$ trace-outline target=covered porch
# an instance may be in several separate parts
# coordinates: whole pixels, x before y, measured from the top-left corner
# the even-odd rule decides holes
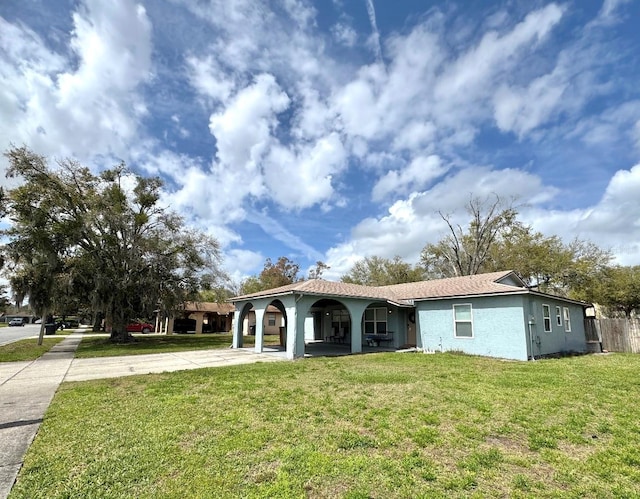
[[[412,304],[398,302],[381,297],[349,296],[327,293],[308,293],[300,292],[278,293],[265,292],[234,299],[236,310],[233,332],[233,348],[243,348],[243,322],[250,313],[255,314],[255,352],[262,353],[265,349],[264,338],[267,327],[266,319],[267,311],[276,308],[283,316],[282,337],[282,348],[290,360],[308,355],[337,355],[381,351],[390,351],[415,345],[414,309]]]

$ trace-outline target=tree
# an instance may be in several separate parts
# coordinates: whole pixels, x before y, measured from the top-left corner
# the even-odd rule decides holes
[[[518,223],[516,220],[517,212],[511,205],[505,206],[503,201],[496,195],[494,199],[481,200],[472,196],[466,208],[471,217],[467,230],[460,225],[453,222],[451,216],[439,212],[440,216],[447,225],[450,233],[437,243],[426,245],[421,254],[421,262],[428,276],[437,278],[444,277],[453,277],[480,273],[488,260],[492,247],[501,233]]]
[[[316,264],[315,268],[311,269],[309,272],[308,279],[322,279],[322,274],[323,276],[324,271],[330,269],[330,266],[321,261],[317,261]]]
[[[11,303],[7,295],[6,294],[6,286],[4,285],[0,285],[0,313],[5,313],[7,309],[10,305]]]
[[[60,161],[56,170],[49,168],[45,159],[24,148],[11,148],[6,154],[10,163],[8,174],[24,179],[24,183],[8,192],[8,212],[13,224],[5,233],[9,240],[4,249],[11,259],[12,285],[20,293],[28,296],[33,308],[41,315],[55,305],[62,306],[62,301],[56,297],[56,292],[91,305],[94,311],[103,311],[115,341],[127,341],[126,326],[129,319],[139,316],[151,316],[156,309],[169,314],[181,303],[196,296],[200,289],[211,287],[226,277],[219,269],[220,260],[218,243],[212,238],[185,228],[182,218],[158,205],[162,183],[159,178],[145,178],[132,174],[123,163],[96,176],[73,160]]]
[[[348,273],[342,276],[341,281],[348,283],[372,286],[381,286],[411,282],[416,282],[424,279],[424,270],[417,266],[415,267],[403,261],[398,255],[390,259],[375,256],[371,257],[366,257],[355,264]]]
[[[299,269],[299,265],[286,257],[281,256],[274,264],[270,258],[266,259],[263,269],[258,276],[252,276],[246,279],[241,285],[240,294],[249,294],[290,284],[300,280],[298,276]]]
[[[610,262],[612,254],[590,242],[577,239],[566,245],[558,236],[546,236],[517,220],[517,212],[513,207],[501,208],[497,196],[495,201],[482,203],[473,198],[467,208],[472,217],[466,230],[450,222],[448,217],[441,215],[452,233],[435,244],[429,244],[422,250],[421,261],[430,277],[448,277],[486,272],[509,270],[515,271],[528,286],[535,287],[544,292],[577,297],[577,293],[592,286],[596,277]]]
[[[582,299],[602,305],[615,313],[619,312],[623,313],[626,318],[630,318],[635,310],[637,314],[640,310],[640,266],[618,266],[605,267],[593,281],[591,286],[581,290],[579,294]]]

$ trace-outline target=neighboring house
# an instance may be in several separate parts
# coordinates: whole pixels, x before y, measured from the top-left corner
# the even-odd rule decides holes
[[[278,335],[281,327],[285,325],[283,313],[276,307],[272,305],[269,305],[266,310],[263,317],[263,334],[268,335]],[[256,328],[256,315],[255,310],[250,310],[248,314],[244,317],[242,331],[243,335],[255,334]]]
[[[226,303],[194,302],[185,302],[181,308],[182,318],[194,320],[193,326],[193,330],[196,334],[200,334],[204,332],[228,332],[232,329],[234,313],[234,306],[230,304]],[[172,317],[167,320],[167,334],[172,334],[174,331],[174,322],[175,318]],[[156,331],[159,331],[158,326],[156,326]]]
[[[584,327],[585,309],[592,305],[528,289],[513,271],[477,275],[377,287],[319,280],[307,280],[281,287],[233,298],[237,319],[234,324],[233,348],[242,347],[242,324],[252,311],[256,315],[255,350],[262,352],[265,314],[271,306],[280,311],[284,319],[287,357],[292,359],[305,355],[305,341],[320,341],[350,344],[352,353],[362,352],[364,347],[394,347],[416,346],[426,351],[455,351],[501,358],[523,360],[556,353],[589,351]]]

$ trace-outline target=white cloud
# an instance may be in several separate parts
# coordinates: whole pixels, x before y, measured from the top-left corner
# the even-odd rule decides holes
[[[620,15],[619,11],[622,5],[629,3],[631,3],[631,0],[604,0],[604,1],[597,17],[592,24],[592,26],[600,24],[605,25],[610,25],[616,23],[619,19]]]
[[[119,0],[107,3],[91,1],[81,4],[73,15],[73,30],[70,34],[69,47],[77,61],[61,54],[52,53],[32,31],[19,25],[10,26],[3,19],[2,42],[4,50],[2,77],[4,90],[2,108],[13,118],[9,128],[2,128],[2,137],[11,137],[14,143],[27,143],[35,151],[48,155],[74,156],[83,159],[99,154],[115,153],[124,157],[129,142],[136,136],[140,119],[148,112],[137,92],[139,86],[150,78],[151,26],[143,7],[129,0]]]
[[[436,155],[432,155],[425,157],[419,156],[411,161],[407,167],[402,170],[391,170],[378,180],[372,192],[372,197],[374,201],[383,201],[389,194],[397,192],[405,192],[410,188],[414,190],[418,190],[437,178],[447,171],[447,166],[443,165],[440,158]]]
[[[563,9],[555,4],[550,4],[542,9],[529,13],[523,21],[518,24],[510,31],[502,36],[493,31],[486,33],[478,45],[472,48],[458,58],[447,70],[445,74],[436,87],[436,97],[446,101],[456,101],[461,97],[467,99],[477,96],[479,92],[486,92],[486,86],[491,83],[493,77],[506,69],[515,62],[514,58],[521,49],[529,47],[545,38],[551,30],[561,20]]]
[[[338,135],[334,133],[322,138],[312,145],[299,147],[297,150],[279,145],[272,148],[265,164],[265,181],[271,198],[281,206],[287,209],[307,208],[324,201],[331,199],[333,192],[332,178],[346,167],[346,153]],[[292,189],[293,184],[296,188]]]
[[[265,259],[264,255],[258,251],[254,251],[242,249],[232,249],[225,253],[223,259],[225,268],[230,277],[232,282],[239,283],[248,277],[260,271],[264,263]]]
[[[601,199],[595,205],[569,210],[545,209],[541,206],[534,206],[522,211],[522,219],[546,235],[559,235],[565,242],[569,242],[576,237],[594,242],[603,249],[611,250],[617,262],[624,265],[637,265],[640,246],[640,220],[637,215],[640,211],[640,164],[628,170],[619,170],[613,175]]]
[[[266,74],[257,75],[254,83],[238,92],[224,111],[210,115],[210,130],[216,139],[217,151],[217,157],[222,164],[233,169],[243,169],[250,173],[256,170],[261,159],[271,140],[271,132],[276,128],[278,123],[276,115],[289,107],[290,99],[280,88],[272,75]]]
[[[504,131],[513,131],[521,137],[538,126],[549,118],[553,112],[558,110],[559,104],[568,85],[567,81],[555,78],[551,75],[545,75],[535,79],[526,89],[509,88],[503,85],[494,96],[495,116],[498,127]]]
[[[338,43],[347,47],[352,47],[356,44],[358,36],[355,30],[349,25],[342,22],[338,22],[331,28],[331,32],[334,38]]]
[[[199,93],[216,101],[226,102],[234,90],[235,83],[210,54],[201,58],[191,55],[186,58],[189,72],[189,82]]]
[[[355,262],[363,257],[376,255],[388,258],[398,255],[412,263],[416,263],[423,247],[428,243],[436,243],[448,230],[438,212],[452,217],[453,222],[467,225],[469,216],[464,209],[472,196],[482,199],[492,199],[496,194],[507,203],[512,201],[517,205],[528,203],[533,206],[539,206],[553,199],[558,193],[557,189],[544,185],[539,177],[521,170],[493,170],[489,168],[471,167],[452,174],[428,190],[410,194],[406,199],[396,201],[383,216],[363,220],[353,228],[349,240],[328,250],[325,262],[331,266],[332,275],[340,275],[348,271]]]
[[[429,145],[435,139],[437,131],[436,126],[430,121],[423,122],[415,121],[410,121],[405,127],[400,130],[393,140],[393,150],[419,150]]]

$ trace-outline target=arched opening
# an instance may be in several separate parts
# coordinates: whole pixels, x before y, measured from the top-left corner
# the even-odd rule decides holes
[[[324,355],[328,354],[341,355],[350,353],[353,330],[352,320],[349,311],[345,305],[338,300],[325,298],[317,301],[310,307],[305,324],[305,355]]]
[[[255,314],[253,311],[253,305],[251,302],[247,302],[242,308],[239,312],[237,318],[239,331],[238,348],[243,347],[244,343],[243,339],[253,331],[255,335]],[[250,321],[253,317],[253,322]]]
[[[285,305],[279,300],[273,300],[266,307],[263,319],[263,346],[272,348],[275,347],[282,348],[286,348],[287,324],[288,323]]]

